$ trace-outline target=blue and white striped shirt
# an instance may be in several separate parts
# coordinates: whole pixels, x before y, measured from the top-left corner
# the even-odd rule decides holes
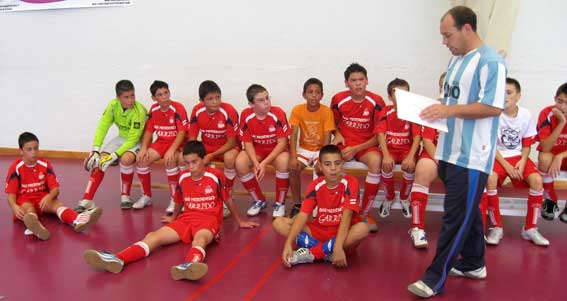
[[[444,85],[444,104],[449,105],[464,105],[479,102],[483,104],[503,109],[505,101],[506,66],[500,55],[486,45],[484,45],[462,56],[455,56],[450,60]],[[499,116],[476,119],[467,119],[451,117],[447,119],[448,133],[440,133],[435,158],[453,164],[463,167],[477,170],[490,174],[494,163],[497,134],[499,123]]]

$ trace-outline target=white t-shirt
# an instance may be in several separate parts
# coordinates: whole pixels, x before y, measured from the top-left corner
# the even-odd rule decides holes
[[[530,111],[522,107],[518,107],[518,112],[516,117],[509,116],[503,113],[501,114],[497,140],[497,150],[504,158],[521,155],[523,145],[523,141],[529,142],[537,135],[535,120],[533,119]]]

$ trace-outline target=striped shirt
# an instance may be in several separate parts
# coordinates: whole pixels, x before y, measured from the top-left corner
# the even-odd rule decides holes
[[[498,108],[503,109],[505,101],[505,90],[506,68],[504,61],[497,53],[486,45],[484,45],[462,56],[455,56],[450,60],[444,85],[444,104],[449,105],[465,105],[479,102],[483,104]],[[446,162],[466,168],[478,170],[487,174],[491,172],[495,156],[497,134],[499,123],[499,116],[481,118],[479,119],[466,119],[453,117],[447,118],[449,132],[440,134],[435,158]]]

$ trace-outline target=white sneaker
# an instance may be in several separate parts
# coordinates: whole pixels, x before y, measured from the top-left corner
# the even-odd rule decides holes
[[[426,248],[428,245],[428,241],[424,230],[417,227],[415,227],[410,229],[410,236],[413,242],[414,247],[417,248]]]
[[[230,216],[231,214],[231,213],[229,209],[225,203],[223,203],[223,217],[226,218]]]
[[[485,239],[486,243],[492,245],[498,245],[500,240],[503,238],[503,229],[499,227],[494,227],[489,229],[489,232],[486,238]]]
[[[86,250],[83,254],[84,259],[88,265],[97,270],[103,270],[114,273],[118,273],[121,272],[124,266],[124,262],[114,254],[108,252],[102,251],[90,250]]]
[[[451,268],[450,272],[449,270],[449,275],[452,276],[457,276],[466,277],[474,279],[485,279],[487,276],[486,266],[470,271],[466,271],[464,272],[459,270],[455,268]]]
[[[88,226],[92,224],[97,222],[100,217],[102,213],[102,208],[98,207],[94,207],[94,208],[89,209],[79,214],[73,223],[74,230],[77,232],[81,232],[87,229]]]
[[[172,279],[177,280],[187,279],[188,280],[198,280],[207,274],[208,270],[208,266],[204,263],[198,262],[189,262],[170,267],[170,272]]]
[[[133,209],[143,209],[144,207],[152,205],[152,201],[151,201],[150,197],[146,196],[147,195],[142,195],[132,206]]]
[[[388,217],[390,213],[391,206],[393,202],[393,201],[384,200],[381,205],[379,209],[380,211],[379,215],[383,218]]]
[[[253,202],[251,206],[247,211],[247,215],[250,216],[257,216],[260,212],[262,210],[266,208],[267,206],[265,201],[255,201],[257,202]]]
[[[420,297],[424,298],[428,298],[433,296],[437,294],[429,287],[423,281],[419,280],[419,281],[413,283],[408,286],[408,290],[414,294]]]
[[[314,259],[314,255],[312,254],[308,248],[300,248],[296,250],[295,250],[293,254],[288,260],[289,264],[294,265],[305,263],[313,263]]]
[[[285,205],[281,203],[277,202],[273,204],[273,215],[272,213],[273,218],[282,217],[286,216],[285,215]]]
[[[172,199],[171,197],[168,205],[165,211],[166,211],[167,214],[172,214],[174,210],[175,204],[173,197]]]
[[[549,246],[550,242],[544,237],[540,234],[537,228],[532,228],[528,230],[522,230],[521,234],[522,238],[526,240],[530,240],[535,244],[541,246]]]
[[[121,195],[121,209],[131,209],[133,205],[133,203],[130,196],[128,195]]]
[[[41,240],[45,240],[49,239],[50,235],[50,232],[43,226],[39,220],[37,215],[34,213],[26,213],[23,218],[23,221],[27,229],[28,229],[36,236]]]
[[[77,212],[77,213],[81,213],[86,210],[91,208],[95,207],[94,201],[90,200],[82,199],[84,200],[79,201],[78,206],[73,210]]]
[[[410,204],[410,201],[406,200],[400,200],[400,201],[402,208],[402,213],[405,218],[411,218],[412,216]]]

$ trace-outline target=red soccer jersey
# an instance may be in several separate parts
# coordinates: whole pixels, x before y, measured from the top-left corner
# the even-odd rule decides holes
[[[155,103],[151,106],[145,129],[145,132],[156,133],[158,141],[173,143],[178,133],[187,130],[187,114],[185,108],[180,102],[172,101],[170,106],[165,112],[161,110],[159,104]]]
[[[384,108],[381,112],[379,122],[374,131],[376,134],[381,133],[386,135],[386,143],[389,151],[402,152],[410,150],[413,142],[413,139],[421,134],[421,127],[413,123],[398,118],[395,108],[391,105]]]
[[[22,159],[18,159],[12,163],[8,171],[6,182],[5,192],[8,194],[16,194],[17,199],[24,198],[41,198],[51,190],[59,186],[54,170],[50,162],[43,158],[39,158],[34,166],[26,166]]]
[[[193,108],[191,115],[189,126],[189,136],[196,139],[201,132],[201,139],[208,153],[214,152],[225,144],[228,137],[235,137],[238,133],[238,113],[231,104],[222,102],[220,106],[219,110],[212,114],[208,113],[204,104],[200,103]]]
[[[537,126],[537,131],[540,142],[550,136],[551,132],[557,127],[559,122],[553,114],[552,109],[556,107],[554,105],[543,108],[539,115]],[[558,153],[567,150],[567,126],[565,126],[559,136],[556,142],[551,151],[553,153]],[[541,143],[537,148],[538,151],[541,151]]]
[[[365,142],[372,138],[374,129],[378,122],[380,111],[386,106],[382,97],[367,90],[365,98],[361,103],[355,103],[349,91],[343,91],[335,95],[331,101],[331,108],[333,111],[335,122],[337,126],[344,138],[346,146],[354,146]]]
[[[317,217],[313,221],[323,226],[332,227],[338,227],[340,223],[343,209],[349,209],[354,211],[351,225],[357,221],[356,217],[360,207],[358,198],[359,186],[357,179],[349,175],[344,175],[337,187],[333,188],[329,188],[326,183],[325,177],[320,177],[312,181],[306,191],[305,199],[300,210],[310,216],[317,205],[318,207]]]
[[[290,134],[290,129],[288,125],[286,115],[284,111],[278,107],[272,106],[266,117],[262,120],[258,119],[252,108],[247,108],[242,111],[240,125],[240,137],[242,142],[252,142],[255,148],[267,153],[271,152],[277,144],[277,139],[285,137],[287,138]]]
[[[223,172],[215,168],[207,167],[204,174],[200,179],[194,181],[191,177],[191,172],[187,171],[180,174],[179,181],[174,199],[176,203],[184,204],[184,211],[178,217],[178,219],[199,220],[204,220],[217,219],[220,225],[223,219],[223,201],[228,199],[229,195],[229,190],[226,185],[226,180]]]
[[[434,145],[437,145],[438,140],[439,136],[439,132],[436,129],[424,126],[422,126],[421,129],[421,135],[422,139],[427,139],[432,141]]]

